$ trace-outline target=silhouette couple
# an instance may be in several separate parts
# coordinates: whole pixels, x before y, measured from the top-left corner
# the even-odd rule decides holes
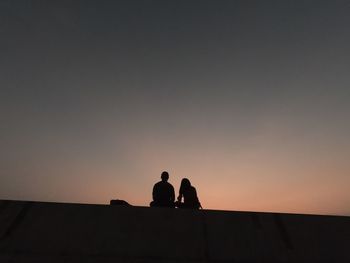
[[[179,195],[175,203],[175,194],[174,187],[168,182],[169,176],[168,172],[164,171],[161,175],[161,181],[155,184],[153,188],[152,197],[153,195],[153,200],[150,204],[151,207],[158,207],[183,208],[198,209],[202,207],[199,201],[195,187],[192,186],[190,182],[187,178],[183,178],[180,186]],[[181,201],[183,197],[183,202]]]

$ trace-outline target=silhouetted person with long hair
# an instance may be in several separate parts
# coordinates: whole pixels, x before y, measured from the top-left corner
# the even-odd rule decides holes
[[[169,176],[168,172],[164,171],[161,175],[161,181],[155,184],[153,188],[152,197],[153,195],[153,200],[150,204],[151,207],[170,207],[174,208],[175,206],[175,202],[174,204],[175,198],[175,192],[173,186],[169,183],[168,182]]]
[[[180,190],[179,191],[179,195],[177,199],[176,206],[179,208],[186,208],[197,209],[201,208],[201,205],[199,201],[195,187],[192,186],[188,178],[183,178],[181,182]],[[182,198],[184,199],[183,203],[181,202]]]

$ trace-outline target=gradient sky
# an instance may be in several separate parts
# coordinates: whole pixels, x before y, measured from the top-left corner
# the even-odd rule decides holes
[[[135,205],[148,205],[151,200],[151,189],[164,169],[170,172],[170,180],[177,192],[182,178],[187,176],[196,188],[204,208],[219,209],[350,215],[350,102],[350,1],[324,0],[280,1],[243,0],[221,1],[130,1],[24,1],[1,0],[0,9],[0,198],[66,202],[109,203],[110,199],[123,199]]]

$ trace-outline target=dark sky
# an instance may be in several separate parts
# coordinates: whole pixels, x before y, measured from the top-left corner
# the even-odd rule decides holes
[[[0,119],[1,123],[0,152],[0,198],[74,202],[107,203],[112,198],[125,199],[136,205],[148,205],[153,184],[159,180],[161,171],[168,169],[171,181],[177,190],[182,177],[188,177],[195,185],[205,208],[340,214],[350,214],[348,186],[350,182],[349,154],[350,114],[350,1],[245,1],[129,1],[19,1],[1,0],[0,5]]]

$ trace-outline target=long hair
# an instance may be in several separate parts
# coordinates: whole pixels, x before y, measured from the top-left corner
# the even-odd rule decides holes
[[[190,188],[191,187],[191,183],[190,183],[189,179],[185,178],[183,178],[181,182],[180,188],[179,191],[180,196],[182,196],[186,190]]]

